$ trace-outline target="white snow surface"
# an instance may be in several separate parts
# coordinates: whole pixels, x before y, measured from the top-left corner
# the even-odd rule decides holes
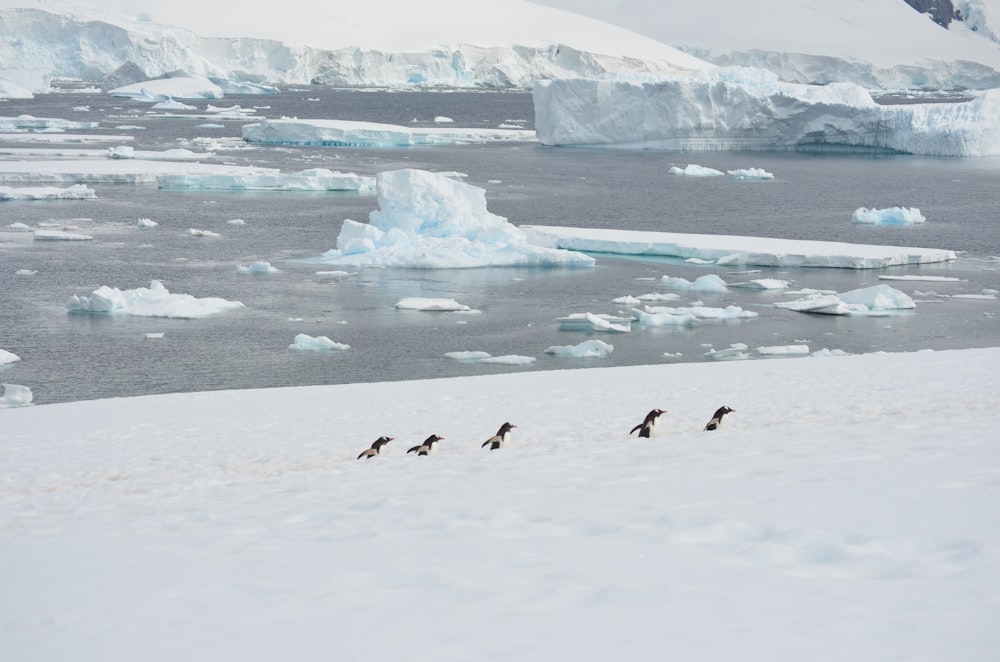
[[[125,290],[103,285],[88,296],[72,295],[65,306],[70,313],[116,314],[149,317],[162,317],[192,319],[197,319],[241,308],[243,304],[237,301],[231,301],[216,297],[198,297],[188,294],[173,294],[159,281],[153,280],[149,286]]]
[[[988,90],[965,102],[877,105],[863,87],[852,83],[834,83],[824,86],[784,83],[771,73],[759,68],[734,67],[664,78],[624,76],[539,81],[532,89],[537,139],[545,145],[584,145],[692,151],[737,150],[821,150],[830,148],[937,156],[1000,156],[1000,89]]]
[[[887,246],[730,235],[709,235],[524,225],[523,229],[531,242],[542,246],[557,247],[571,250],[638,255],[654,255],[707,260],[725,266],[751,265],[773,266],[827,267],[863,269],[912,264],[942,262],[957,259],[954,250]]]
[[[376,191],[379,208],[369,214],[368,225],[346,218],[336,241],[337,247],[310,261],[333,265],[372,266],[421,268],[460,268],[496,266],[594,266],[593,258],[576,252],[530,244],[524,232],[503,217],[490,213],[487,209],[484,189],[457,181],[445,175],[416,169],[380,172],[376,177]]]
[[[366,659],[581,661],[617,659],[756,660],[993,660],[998,646],[995,597],[1000,590],[1000,503],[995,497],[1000,458],[995,421],[1000,348],[952,351],[554,371],[439,380],[161,395],[3,409],[0,516],[4,578],[0,638],[11,660],[185,660]],[[653,407],[667,408],[657,439],[627,439],[627,431]],[[519,426],[508,447],[491,453],[480,446],[506,420]],[[397,438],[386,455],[360,463],[355,456],[381,434]],[[444,437],[435,455],[418,458],[403,451],[434,433]],[[721,431],[700,432],[716,407],[734,407]]]

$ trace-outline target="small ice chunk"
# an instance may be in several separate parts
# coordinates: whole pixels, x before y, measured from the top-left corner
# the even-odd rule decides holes
[[[424,311],[442,311],[447,312],[466,311],[470,311],[472,307],[459,303],[455,299],[437,298],[409,297],[400,300],[394,305],[398,309],[402,309]]]
[[[546,349],[545,353],[559,357],[576,358],[604,358],[611,354],[614,348],[611,344],[605,342],[598,339],[593,339],[582,342],[576,345],[552,346]]]
[[[694,164],[690,164],[683,168],[676,166],[671,167],[668,172],[673,175],[679,175],[699,177],[703,177],[720,176],[724,174],[723,172],[712,168]]]
[[[239,265],[237,268],[238,273],[249,275],[267,275],[281,273],[280,270],[272,266],[269,262],[263,261],[259,261],[248,265]]]
[[[33,394],[30,388],[26,386],[14,384],[2,384],[3,390],[3,394],[0,398],[0,408],[8,408],[31,405],[33,398]]]
[[[927,220],[918,208],[908,208],[896,207],[881,209],[860,207],[852,214],[852,223],[859,224],[900,225],[907,225],[923,223]]]
[[[345,344],[332,341],[328,336],[321,336],[313,337],[306,334],[297,334],[293,342],[288,349],[292,349],[306,351],[317,351],[321,352],[328,351],[337,351],[349,349],[350,345]]]
[[[492,354],[482,351],[456,351],[452,352],[448,352],[444,354],[445,357],[460,361],[480,361],[484,359],[491,358]]]

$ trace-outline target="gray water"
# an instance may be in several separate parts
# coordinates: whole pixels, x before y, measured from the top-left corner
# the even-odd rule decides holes
[[[489,209],[514,223],[779,237],[940,248],[962,251],[954,263],[882,270],[764,269],[752,276],[792,279],[794,288],[850,289],[878,283],[879,273],[958,276],[963,283],[891,282],[920,300],[917,311],[890,317],[854,318],[813,316],[772,308],[781,295],[733,290],[725,295],[699,297],[708,306],[738,305],[759,313],[758,319],[606,336],[559,330],[553,319],[576,312],[617,313],[614,297],[658,291],[656,280],[666,274],[692,279],[715,272],[731,283],[748,277],[668,259],[599,255],[594,269],[364,270],[342,281],[315,274],[323,267],[296,262],[333,248],[343,219],[365,220],[377,204],[372,194],[161,191],[152,186],[96,185],[97,201],[0,202],[0,228],[19,221],[33,226],[51,220],[80,227],[94,242],[46,242],[0,247],[0,346],[23,359],[0,369],[0,381],[31,386],[37,403],[189,391],[377,381],[702,360],[706,351],[739,342],[755,346],[801,343],[853,353],[992,346],[1000,340],[998,301],[940,299],[915,292],[974,293],[999,286],[1000,159],[941,159],[900,156],[776,153],[685,153],[549,148],[532,143],[400,149],[248,147],[218,153],[216,161],[293,169],[321,167],[367,174],[402,167],[465,172],[467,182],[486,189]],[[452,118],[455,126],[493,127],[516,120],[534,126],[530,95],[524,93],[390,92],[306,89],[265,97],[229,97],[214,104],[262,107],[257,116],[354,119],[429,127],[440,114]],[[0,114],[102,121],[100,129],[86,133],[122,133],[115,125],[143,125],[132,144],[136,149],[169,149],[197,136],[238,138],[243,121],[221,120],[225,129],[195,129],[207,119],[148,117],[148,106],[100,95],[57,94],[0,103]],[[246,308],[199,321],[66,314],[65,300],[105,285],[125,289],[147,286],[157,278],[172,292],[242,301]],[[929,221],[913,227],[857,226],[849,218],[859,207],[918,206]],[[770,183],[669,176],[668,167],[692,162],[721,170],[758,166],[776,175]],[[473,316],[395,310],[394,303],[406,296],[454,298],[483,312]],[[560,359],[543,353],[548,346],[575,344],[596,336],[616,346],[607,359]],[[537,357],[529,366],[467,364],[442,357],[445,351],[473,350]],[[351,344],[351,350],[328,354],[288,350],[297,332]],[[237,274],[236,265],[266,260],[283,271],[264,278]],[[221,240],[189,237],[189,227],[219,232]],[[159,222],[153,231],[135,228],[138,217]],[[0,135],[0,147],[25,146]],[[14,275],[20,269],[38,270],[35,276]],[[146,333],[164,333],[162,340],[146,340]],[[244,218],[242,228],[225,223]]]

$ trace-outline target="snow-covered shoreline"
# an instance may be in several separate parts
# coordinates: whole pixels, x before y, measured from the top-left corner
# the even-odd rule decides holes
[[[1000,587],[996,474],[1000,453],[994,432],[1000,348],[952,351],[558,371],[422,381],[158,395],[0,410],[4,426],[0,519],[6,598],[0,602],[0,642],[16,659],[192,660],[339,657],[355,659],[518,660],[649,658],[668,651],[682,659],[990,660],[997,645],[994,596]],[[627,440],[627,431],[655,406],[667,409],[660,437]],[[481,444],[506,420],[518,425],[509,447],[489,452]],[[386,456],[358,462],[357,454],[382,433],[396,438]],[[700,432],[713,410],[724,403],[735,409],[718,432]],[[404,452],[433,432],[445,437],[429,458]]]

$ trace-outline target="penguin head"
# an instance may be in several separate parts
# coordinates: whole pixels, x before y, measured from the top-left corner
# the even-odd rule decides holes
[[[440,436],[433,434],[427,438],[424,443],[426,445],[431,445],[445,438]]]
[[[736,411],[728,406],[723,406],[718,409],[714,414],[713,418],[721,419],[724,415]]]
[[[509,422],[505,422],[499,429],[497,435],[501,436],[508,432],[512,429],[519,427]]]
[[[383,445],[395,439],[393,437],[383,436],[382,436],[377,439],[375,443],[381,445]]]

